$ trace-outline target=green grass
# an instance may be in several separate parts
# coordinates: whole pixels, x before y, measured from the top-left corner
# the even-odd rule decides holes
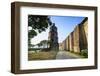
[[[80,54],[82,53],[73,52],[75,51],[69,51],[72,53],[76,55],[81,57],[82,58],[86,58],[82,55]]]
[[[88,58],[88,50],[87,49],[83,49],[82,51],[81,49],[81,55],[85,57],[83,58]]]
[[[55,51],[43,52],[45,51],[37,52],[28,51],[28,60],[49,60],[57,58],[56,57],[57,52]]]

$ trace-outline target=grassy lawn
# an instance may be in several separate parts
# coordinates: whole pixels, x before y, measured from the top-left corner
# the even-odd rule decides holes
[[[45,51],[39,52],[35,52],[29,51],[28,54],[28,60],[49,60],[57,58],[56,57],[57,52],[55,51],[43,52]]]
[[[88,58],[88,56],[86,57],[80,53],[77,53],[72,51],[69,53],[73,53],[71,54],[76,55],[80,57],[81,58]]]

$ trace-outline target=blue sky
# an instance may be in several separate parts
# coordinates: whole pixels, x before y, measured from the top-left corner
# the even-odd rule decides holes
[[[85,18],[84,17],[80,17],[70,16],[50,16],[51,21],[56,24],[54,25],[57,27],[58,31],[58,39],[59,43],[63,41],[70,33],[71,32],[74,30],[75,26],[76,26],[81,22],[83,22],[81,21]],[[40,42],[42,40],[48,40],[48,36],[49,28],[44,32],[43,32],[40,34],[39,34],[31,40],[32,44],[36,44]]]
[[[54,24],[55,22],[56,27],[57,25],[58,31],[59,42],[62,42],[70,33],[71,32],[74,30],[75,26],[79,24],[84,18],[85,17],[75,17],[71,16],[73,17],[69,16],[54,16],[50,18],[52,19],[51,20]]]

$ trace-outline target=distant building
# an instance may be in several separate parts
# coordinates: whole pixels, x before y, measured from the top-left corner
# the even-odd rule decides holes
[[[63,50],[63,46],[62,43],[59,43],[59,50]]]
[[[54,23],[53,23],[51,27],[50,28],[48,40],[49,40],[50,44],[49,46],[51,50],[59,50],[58,37],[57,27],[56,27]]]

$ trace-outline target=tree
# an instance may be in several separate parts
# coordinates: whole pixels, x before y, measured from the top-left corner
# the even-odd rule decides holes
[[[45,16],[33,15],[28,15],[28,27],[32,28],[28,30],[28,43],[30,46],[31,42],[31,38],[35,38],[34,37],[38,35],[36,34],[43,32],[41,31],[45,31],[50,25],[51,27],[52,22],[50,21],[50,17],[49,16]]]
[[[35,45],[34,44],[30,44],[28,48],[33,48]]]
[[[47,48],[50,48],[50,43],[51,43],[49,39],[47,43]]]
[[[43,45],[40,43],[38,43],[37,46],[40,47]]]
[[[48,40],[42,40],[40,43],[42,44],[43,48],[48,48]]]

